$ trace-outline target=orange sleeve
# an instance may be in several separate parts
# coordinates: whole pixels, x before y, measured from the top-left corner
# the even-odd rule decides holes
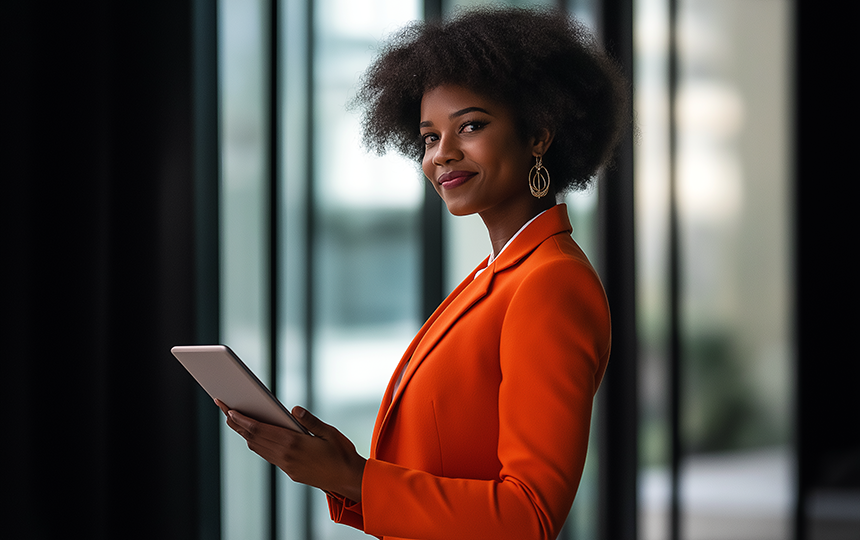
[[[327,492],[326,494],[330,517],[332,521],[353,527],[363,531],[363,521],[361,505],[343,497],[334,495]]]
[[[370,534],[393,537],[449,540],[456,538],[506,540],[555,538],[564,522],[576,493],[585,459],[593,397],[603,375],[609,353],[610,329],[608,308],[600,281],[588,266],[570,259],[560,259],[540,265],[523,279],[507,307],[500,338],[500,362],[502,381],[499,391],[499,432],[498,457],[502,466],[498,480],[478,480],[441,477],[373,459],[369,460],[364,471],[362,495],[363,530]]]

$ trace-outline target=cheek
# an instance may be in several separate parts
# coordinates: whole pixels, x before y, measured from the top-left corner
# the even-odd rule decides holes
[[[425,176],[429,180],[434,180],[434,170],[435,168],[432,162],[432,157],[426,151],[422,160],[422,170]]]

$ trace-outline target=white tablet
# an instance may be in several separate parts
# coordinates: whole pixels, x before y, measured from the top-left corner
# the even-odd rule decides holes
[[[220,400],[229,408],[259,421],[287,428],[304,433],[309,433],[240,359],[234,352],[224,345],[202,345],[198,346],[174,346],[171,352],[211,397]]]

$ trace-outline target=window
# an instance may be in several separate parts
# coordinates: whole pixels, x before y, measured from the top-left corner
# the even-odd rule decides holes
[[[671,507],[673,484],[677,490],[677,534],[684,539],[789,538],[792,513],[791,395],[792,351],[791,325],[789,119],[789,38],[791,1],[639,0],[636,5],[637,88],[636,103],[641,136],[636,158],[638,270],[642,410],[641,421],[640,532],[645,539],[674,538]],[[671,395],[677,395],[678,415],[673,423]],[[680,446],[674,462],[671,442],[673,431]],[[672,363],[672,339],[678,344],[675,369]],[[671,386],[673,368],[678,386]]]
[[[790,439],[791,307],[789,260],[789,80],[790,0],[636,0],[635,15],[637,147],[636,151],[637,313],[640,348],[640,420],[639,530],[643,539],[700,538],[703,530],[724,538],[781,538],[788,535],[792,488]],[[443,13],[484,2],[372,0],[266,1],[219,0],[222,166],[222,336],[289,404],[302,403],[345,432],[366,456],[377,407],[390,374],[424,317],[422,287],[433,278],[447,294],[490,249],[479,217],[455,218],[444,213],[437,231],[444,271],[430,278],[422,267],[424,192],[419,167],[393,154],[380,158],[366,154],[359,144],[358,113],[345,110],[359,78],[384,36],[426,12]],[[322,494],[297,486],[250,453],[233,433],[224,433],[224,538],[347,538],[364,536],[329,522]],[[566,536],[596,539],[598,490],[596,452],[591,452]],[[574,236],[600,269],[597,191],[569,197]],[[601,1],[571,0],[565,6],[600,33]]]
[[[222,337],[271,386],[286,404],[301,403],[340,429],[367,455],[372,427],[385,384],[420,323],[419,215],[423,189],[419,169],[399,156],[371,157],[360,147],[358,117],[345,107],[382,37],[421,15],[418,3],[399,0],[353,2],[345,0],[266,2],[223,0],[219,3],[222,159]],[[242,440],[225,429],[223,435],[223,532],[225,538],[353,538],[365,535],[329,522],[323,494],[296,485],[247,450]]]

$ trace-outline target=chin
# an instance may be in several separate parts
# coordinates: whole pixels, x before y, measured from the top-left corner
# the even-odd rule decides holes
[[[478,210],[469,206],[464,205],[455,203],[449,203],[443,200],[445,203],[448,211],[451,215],[460,217],[474,214],[478,212]]]
[[[461,217],[471,215],[475,213],[475,212],[466,210],[448,207],[448,210],[451,215]]]

